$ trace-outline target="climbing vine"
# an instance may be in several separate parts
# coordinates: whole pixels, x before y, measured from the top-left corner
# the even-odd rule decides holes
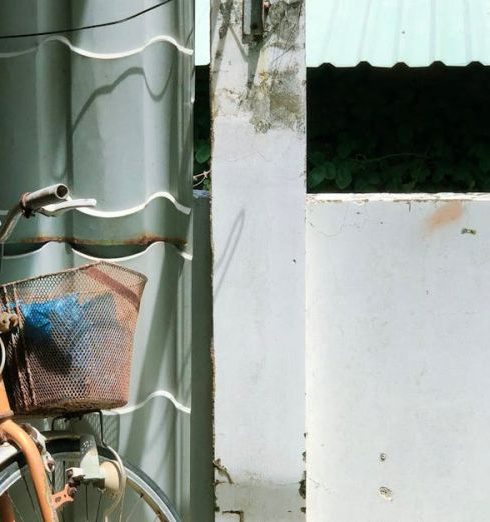
[[[449,68],[437,64],[427,69],[411,69],[403,65],[387,70],[373,68],[366,64],[352,69],[340,69],[328,66],[310,70],[308,76],[308,170],[307,183],[309,192],[347,192],[490,191],[490,106],[488,99],[490,84],[490,71],[477,64],[462,68]]]

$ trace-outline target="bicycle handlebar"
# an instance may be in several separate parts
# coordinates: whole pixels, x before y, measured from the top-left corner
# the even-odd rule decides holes
[[[56,184],[33,192],[24,194],[21,199],[21,206],[24,212],[28,215],[37,211],[42,207],[64,201],[69,197],[69,191],[67,186],[63,184]]]
[[[4,243],[10,236],[20,216],[29,217],[36,213],[40,213],[52,217],[62,213],[68,210],[72,210],[77,208],[92,207],[96,205],[96,200],[92,199],[81,199],[71,200],[68,187],[63,184],[56,184],[33,192],[24,194],[17,205],[10,210],[0,226],[0,245]],[[2,252],[0,248],[0,261],[1,263]]]

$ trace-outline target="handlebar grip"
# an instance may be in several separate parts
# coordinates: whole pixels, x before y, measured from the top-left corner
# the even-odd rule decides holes
[[[69,196],[69,191],[67,186],[63,184],[57,184],[33,192],[24,194],[21,200],[21,205],[26,212],[35,212],[44,206],[65,201]]]

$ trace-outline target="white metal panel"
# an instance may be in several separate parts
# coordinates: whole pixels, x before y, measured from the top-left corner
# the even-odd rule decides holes
[[[308,198],[307,216],[307,514],[312,521],[358,522],[472,522],[490,518],[487,482],[489,468],[490,404],[488,397],[488,383],[490,323],[487,303],[490,292],[490,196],[321,195]]]

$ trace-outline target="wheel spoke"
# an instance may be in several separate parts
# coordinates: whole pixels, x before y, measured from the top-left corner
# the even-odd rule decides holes
[[[86,483],[85,486],[85,514],[86,522],[89,522],[88,513],[88,488]]]
[[[143,498],[143,494],[140,494],[138,501],[135,502],[131,511],[126,519],[126,522],[129,522],[133,515],[136,509],[136,508]]]
[[[100,509],[102,497],[102,493],[100,491],[99,494],[99,499],[97,509],[96,515],[95,522],[99,521],[98,520]]]
[[[120,493],[119,504],[111,516],[111,520],[115,522],[142,522],[142,519],[155,522],[175,522],[179,519],[172,515],[173,510],[165,495],[161,494],[157,486],[140,470],[130,465],[126,465],[127,483]],[[16,522],[32,522],[42,520],[28,466],[23,464],[19,454],[19,460],[0,469],[8,469],[9,473],[5,476],[10,477],[7,488],[13,497],[13,506]],[[81,522],[103,522],[106,510],[113,499],[112,495],[107,496],[97,488],[93,488],[88,484],[83,484],[85,492],[81,491],[81,485],[74,503],[62,506],[58,513],[60,521],[71,519],[72,515]],[[72,465],[76,467],[80,461],[80,454],[78,440],[69,440],[56,441],[50,445],[50,452],[55,460],[56,466],[52,472],[48,474],[49,488],[55,492],[60,491],[59,482],[65,483],[66,469]],[[103,447],[99,449],[101,461],[112,460],[108,452]]]
[[[21,521],[24,522],[24,519],[21,513],[16,505],[17,504],[13,504],[15,512],[19,515]]]
[[[37,517],[40,520],[42,520],[39,515],[39,513],[35,503],[34,502],[29,486],[26,478],[25,474],[22,474],[22,477],[24,484],[26,490],[33,510],[33,512]]]

